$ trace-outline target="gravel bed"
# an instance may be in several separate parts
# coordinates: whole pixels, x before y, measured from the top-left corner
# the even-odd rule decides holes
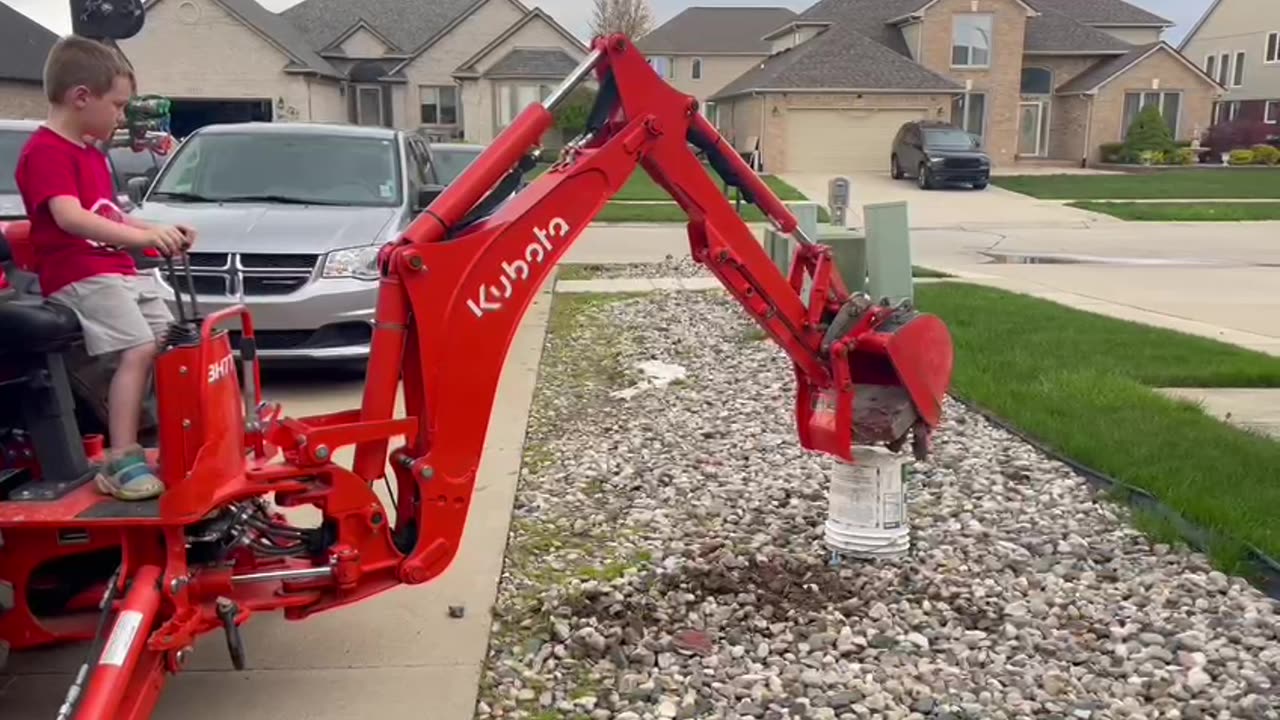
[[[712,277],[711,273],[703,266],[686,254],[679,257],[669,256],[662,262],[651,263],[597,264],[569,264],[561,265],[561,277],[572,279],[650,278],[665,277],[693,278],[698,277]]]
[[[960,406],[950,403],[930,461],[914,465],[908,485],[914,547],[905,561],[831,565],[822,543],[829,461],[802,452],[794,438],[792,368],[774,344],[762,340],[734,301],[709,293],[659,293],[631,298],[558,297],[535,404],[477,717],[615,720],[689,718],[1280,718],[1280,607],[1241,580],[1213,570],[1204,557],[1183,547],[1157,544],[1129,525],[1123,508],[1095,498],[1082,478]],[[642,378],[633,367],[652,360],[683,366],[687,377],[622,398],[610,395]]]

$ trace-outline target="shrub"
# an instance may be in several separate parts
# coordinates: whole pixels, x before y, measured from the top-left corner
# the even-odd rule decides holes
[[[1254,151],[1241,149],[1231,151],[1229,159],[1229,164],[1234,166],[1249,165],[1254,163]]]
[[[1247,148],[1266,143],[1277,131],[1275,126],[1253,119],[1239,119],[1232,121],[1220,123],[1211,127],[1202,145],[1215,153],[1228,153],[1234,150]]]
[[[1255,164],[1264,164],[1270,166],[1275,166],[1280,163],[1280,148],[1265,144],[1256,144],[1252,149]]]
[[[1187,165],[1192,165],[1197,164],[1199,157],[1198,151],[1190,147],[1182,147],[1177,150],[1170,160],[1170,164]]]
[[[1153,104],[1143,109],[1128,129],[1125,142],[1125,147],[1128,151],[1137,155],[1141,158],[1144,151],[1149,151],[1157,153],[1166,153],[1176,149],[1173,137],[1158,108]]]
[[[1127,157],[1125,150],[1125,144],[1121,142],[1119,143],[1106,143],[1101,145],[1099,149],[1102,161],[1109,163],[1121,163],[1126,161]]]

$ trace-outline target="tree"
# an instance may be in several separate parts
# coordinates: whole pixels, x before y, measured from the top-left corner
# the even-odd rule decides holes
[[[1176,149],[1176,144],[1171,132],[1159,109],[1156,105],[1147,105],[1138,115],[1129,128],[1125,143],[1126,150],[1135,155],[1148,151],[1159,153],[1166,153]]]
[[[591,22],[591,30],[594,37],[617,33],[621,33],[634,40],[648,32],[652,26],[653,16],[647,0],[593,0],[593,14]]]

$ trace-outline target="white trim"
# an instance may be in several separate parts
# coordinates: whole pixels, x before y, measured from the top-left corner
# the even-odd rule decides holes
[[[1280,123],[1280,100],[1266,100],[1264,103],[1264,123],[1269,124],[1275,124]],[[1275,107],[1275,113],[1270,112]]]
[[[722,102],[737,97],[751,95],[774,94],[855,94],[937,95],[954,96],[964,93],[963,88],[948,89],[874,88],[772,88],[767,87],[743,89],[730,94],[713,96],[707,101]]]
[[[1122,56],[1128,53],[1128,50],[1118,50],[1096,51],[1090,50],[1076,51],[1036,50],[1028,50],[1023,53],[1024,56],[1092,56],[1106,55]]]
[[[1237,50],[1233,55],[1233,64],[1231,71],[1230,83],[1227,87],[1236,88],[1243,87],[1245,83],[1244,71],[1244,67],[1247,62],[1247,52],[1244,50]],[[1240,78],[1239,82],[1235,81],[1238,76]]]
[[[691,58],[690,79],[693,81],[702,81],[704,78],[704,64],[703,59],[699,56],[695,56]]]
[[[1280,31],[1265,32],[1264,39],[1263,55],[1262,56],[1264,65],[1280,64]],[[1268,59],[1267,54],[1270,50],[1271,40],[1272,36],[1276,38],[1276,55],[1275,59]]]
[[[929,0],[927,3],[912,13],[889,20],[888,23],[892,23],[896,20],[914,15],[918,16],[922,15],[941,0]],[[1042,14],[1024,0],[1015,0],[1027,10],[1027,17],[1037,17]]]
[[[817,21],[793,20],[761,37],[760,40],[765,41],[771,41],[802,27],[828,27],[833,24],[829,21]]]

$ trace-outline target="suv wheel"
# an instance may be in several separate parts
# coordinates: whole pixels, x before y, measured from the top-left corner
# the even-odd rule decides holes
[[[922,163],[918,168],[917,177],[917,182],[920,189],[925,190],[929,190],[933,188],[933,183],[928,166]]]
[[[891,158],[891,177],[895,180],[903,179],[904,175],[899,163],[898,157],[894,154]]]

